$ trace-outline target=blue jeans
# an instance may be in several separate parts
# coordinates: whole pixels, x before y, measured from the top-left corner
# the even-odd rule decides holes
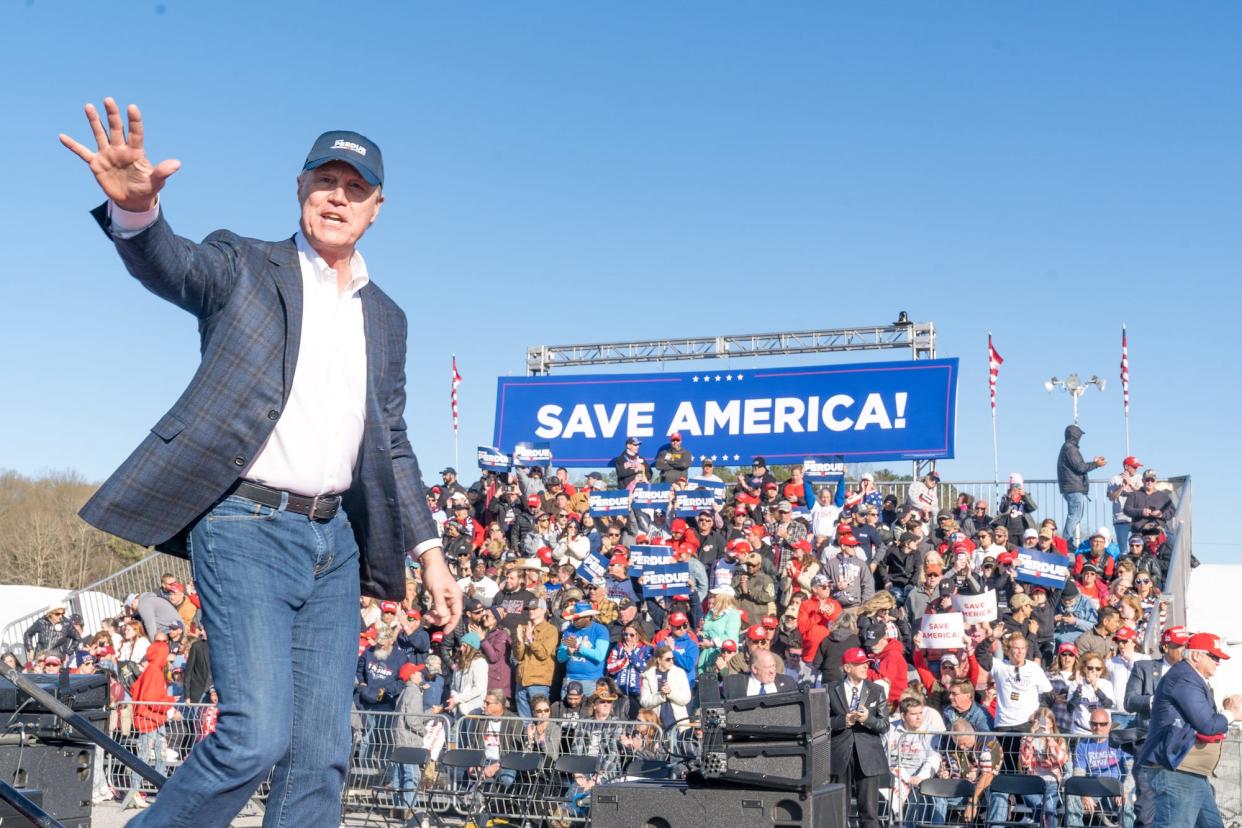
[[[419,764],[405,764],[393,763],[390,770],[389,779],[394,789],[394,793],[398,800],[405,808],[413,810],[417,807],[418,789],[422,774],[423,766]]]
[[[167,764],[165,754],[168,746],[165,728],[162,726],[149,732],[138,734],[137,747],[136,751],[139,758],[151,765],[159,774],[166,774]],[[136,792],[140,790],[141,778],[137,773],[130,771],[130,792]],[[103,749],[97,749],[97,754],[101,754]]]
[[[1154,823],[1161,828],[1222,828],[1223,824],[1208,778],[1199,775],[1160,768],[1145,769],[1146,779],[1154,794],[1155,808]]]
[[[981,796],[981,804],[986,805],[987,824],[992,825],[1007,821],[1009,812],[1007,796],[995,795],[989,792],[984,792]],[[963,797],[928,797],[927,801],[931,810],[931,823],[939,825],[946,824],[948,820],[948,810],[952,807],[960,806],[966,803]],[[928,813],[924,811],[924,818]]]
[[[1045,792],[1043,796],[1024,796],[1023,800],[1027,807],[1034,813],[1038,815],[1039,824],[1046,826],[1053,826],[1056,822],[1059,809],[1060,789],[1060,784],[1057,780],[1050,778],[1044,778]]]
[[[1067,505],[1067,515],[1063,531],[1063,536],[1066,540],[1071,542],[1071,550],[1075,549],[1080,541],[1080,526],[1086,512],[1088,497],[1086,493],[1065,493],[1063,496]]]
[[[532,715],[530,705],[530,699],[537,695],[544,695],[551,702],[550,686],[544,685],[527,685],[518,687],[515,699],[517,715],[523,718],[530,718]]]
[[[358,549],[343,509],[331,521],[317,521],[232,495],[219,503],[193,526],[189,539],[194,581],[202,598],[214,685],[220,696],[217,730],[199,743],[161,791],[154,805],[129,823],[130,828],[226,828],[274,766],[263,824],[266,828],[335,828],[339,825],[340,801],[351,750],[350,707],[357,656],[359,589]]]
[[[1127,553],[1128,546],[1128,540],[1131,533],[1132,524],[1129,522],[1113,523],[1116,544],[1122,556]]]

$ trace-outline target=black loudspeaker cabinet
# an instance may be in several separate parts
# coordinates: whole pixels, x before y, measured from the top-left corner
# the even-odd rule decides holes
[[[829,709],[826,690],[821,687],[804,691],[790,692],[703,703],[701,719],[705,730],[716,729],[729,736],[750,736],[762,738],[795,737],[811,738],[829,731]]]
[[[719,784],[705,785],[680,782],[637,781],[611,783],[595,787],[591,796],[591,828],[846,828],[848,798],[842,785],[828,785],[808,792],[798,792],[755,789]]]
[[[36,789],[42,792],[42,808],[61,822],[67,828],[87,828],[91,822],[92,792],[95,745],[74,742],[40,743],[30,744],[0,744],[0,777],[17,789]],[[14,820],[13,825],[23,824]]]
[[[0,828],[7,828],[7,826],[29,826],[29,821],[14,808],[6,802],[0,799]],[[38,789],[22,789],[17,792],[38,807],[43,808],[43,792]]]
[[[76,712],[83,713],[106,710],[109,701],[107,676],[103,674],[80,675],[76,674],[66,675],[62,686],[60,675],[53,674],[33,674],[26,677]],[[22,712],[37,713],[51,712],[6,679],[0,678],[0,713],[11,714],[20,708]]]
[[[808,740],[758,740],[720,741],[710,745],[705,738],[702,756],[702,769],[704,777],[766,788],[806,790],[820,788],[828,784],[830,773],[830,736],[825,733],[818,737]]]
[[[10,732],[21,728],[28,734],[42,739],[61,740],[75,739],[85,741],[84,737],[47,708],[5,679],[0,678],[0,716]],[[28,677],[43,689],[81,715],[98,728],[105,729],[108,716],[108,680],[104,674],[67,675],[63,686],[58,675],[32,675]]]

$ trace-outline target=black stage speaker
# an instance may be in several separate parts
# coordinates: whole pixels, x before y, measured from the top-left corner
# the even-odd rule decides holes
[[[67,742],[46,743],[27,740],[26,744],[0,744],[0,777],[17,789],[37,789],[43,792],[41,805],[44,810],[59,820],[67,828],[88,828],[91,822],[92,792],[95,746],[89,743]]]
[[[30,821],[5,801],[0,800],[0,828],[8,828],[8,826],[28,826]],[[43,791],[38,789],[22,789],[17,792],[38,807],[43,808]]]
[[[806,792],[794,792],[743,788],[721,784],[705,785],[680,782],[637,781],[612,783],[596,786],[591,795],[591,828],[846,828],[847,796],[843,785],[830,785]]]
[[[799,691],[715,701],[701,700],[701,719],[704,730],[719,730],[726,736],[751,736],[769,739],[781,737],[800,737],[809,738],[828,732],[829,709],[826,690],[821,687],[804,691]]]
[[[772,740],[726,740],[710,743],[705,732],[701,757],[703,774],[706,778],[775,789],[800,790],[818,789],[828,784],[830,773],[830,737],[828,732],[810,740],[796,739]]]
[[[108,716],[108,677],[102,674],[74,675],[35,674],[28,677],[41,688],[101,729],[105,728]],[[29,735],[52,740],[83,739],[70,726],[34,699],[5,679],[0,678],[0,717],[9,732],[22,728]]]

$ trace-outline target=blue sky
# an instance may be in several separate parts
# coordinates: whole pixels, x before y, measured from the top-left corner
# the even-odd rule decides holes
[[[1121,323],[1130,326],[1133,452],[1162,473],[1194,475],[1197,554],[1206,560],[1231,561],[1242,548],[1230,519],[1237,461],[1235,323],[1239,301],[1242,115],[1237,94],[1239,7],[1225,3],[659,3],[135,2],[77,5],[31,0],[0,5],[0,66],[6,79],[8,190],[14,211],[5,227],[7,297],[0,346],[8,356],[0,415],[0,466],[32,474],[68,468],[102,480],[176,398],[194,371],[198,346],[193,321],[134,285],[86,212],[100,199],[87,170],[55,141],[61,130],[87,139],[81,104],[109,95],[144,107],[150,155],[183,161],[163,198],[173,228],[196,240],[221,225],[255,238],[284,238],[295,228],[294,178],[312,138],[324,129],[358,129],[384,148],[388,203],[362,247],[373,276],[410,315],[408,422],[427,477],[453,458],[448,399],[449,353],[459,354],[463,458],[491,437],[496,376],[522,372],[527,345],[888,323],[900,309],[939,326],[938,354],[963,358],[956,459],[940,466],[947,478],[990,478],[992,463],[984,349],[988,329],[1006,360],[1000,383],[1000,470],[1050,477],[1071,401],[1042,391],[1042,380],[1071,371],[1107,377],[1108,391],[1083,398],[1084,449],[1119,462],[1124,449],[1117,369]]]

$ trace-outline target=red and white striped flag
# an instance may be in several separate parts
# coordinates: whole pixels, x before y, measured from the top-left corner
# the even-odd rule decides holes
[[[1129,393],[1129,379],[1128,356],[1127,339],[1125,326],[1123,324],[1122,335],[1122,353],[1120,367],[1120,377],[1122,385],[1124,412],[1128,417],[1130,400]]]
[[[989,385],[991,407],[994,413],[996,409],[996,385],[1000,366],[1005,362],[993,345],[991,335],[989,332],[988,341]]]
[[[461,382],[462,378],[457,369],[455,355],[452,355],[452,379],[451,402],[454,433],[457,433],[459,426],[459,419],[457,389]]]

